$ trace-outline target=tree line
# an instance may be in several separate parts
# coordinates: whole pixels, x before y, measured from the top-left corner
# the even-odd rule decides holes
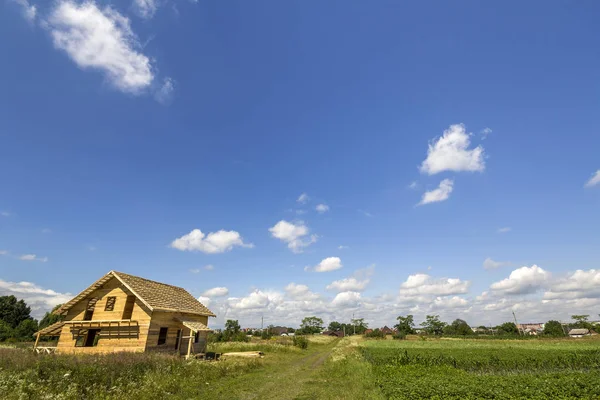
[[[33,334],[39,330],[51,325],[59,321],[61,317],[51,313],[60,307],[58,304],[51,312],[46,312],[42,319],[38,321],[31,316],[31,309],[24,300],[18,300],[14,295],[9,296],[0,296],[0,342],[6,342],[29,341],[33,340]]]

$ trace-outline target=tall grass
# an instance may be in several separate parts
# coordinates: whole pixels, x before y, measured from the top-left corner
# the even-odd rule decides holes
[[[257,360],[230,361],[215,363],[183,360],[179,357],[158,354],[138,353],[118,353],[103,355],[35,355],[30,351],[2,348],[0,352],[0,399],[29,399],[58,398],[62,399],[163,398],[173,396],[184,398],[200,396],[205,390],[205,385],[227,376],[233,376],[256,369],[261,365]]]

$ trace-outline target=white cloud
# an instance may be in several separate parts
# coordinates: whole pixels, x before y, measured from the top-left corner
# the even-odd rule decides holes
[[[485,169],[484,150],[481,145],[473,149],[469,149],[470,143],[469,133],[467,133],[463,124],[456,124],[450,126],[437,141],[435,140],[429,145],[427,158],[423,162],[420,168],[421,172],[433,175],[445,171],[482,171]]]
[[[600,298],[600,270],[591,269],[589,270],[577,270],[563,278],[556,281],[551,284],[548,291],[544,293],[543,298],[547,300],[560,299]]]
[[[324,204],[318,204],[315,208],[317,212],[321,213],[325,213],[325,212],[329,211],[330,207],[328,205]]]
[[[410,183],[408,187],[413,190],[418,188],[418,183],[415,181],[414,181]]]
[[[203,268],[208,271],[210,271],[214,270],[214,266],[210,264],[207,265]]]
[[[154,97],[156,101],[164,105],[169,105],[172,101],[175,88],[175,83],[173,79],[169,77],[164,79],[163,83],[159,89],[155,92]]]
[[[266,291],[256,290],[246,297],[240,298],[229,298],[228,302],[231,308],[236,309],[264,309],[271,306],[275,306],[283,301],[283,295],[280,293],[272,291]]]
[[[592,176],[586,183],[584,186],[587,188],[589,188],[597,185],[600,184],[600,170],[597,170]]]
[[[8,251],[4,250],[0,250],[0,255],[7,255],[8,253]]]
[[[342,250],[349,249],[349,246],[343,245],[341,245],[337,247],[339,248],[337,249]]]
[[[208,297],[204,296],[199,296],[198,299],[198,301],[207,307],[209,307],[212,302],[212,299]]]
[[[449,309],[458,308],[466,306],[469,302],[465,299],[457,296],[448,297],[436,297],[433,303],[434,306],[439,309]]]
[[[485,140],[488,136],[490,134],[493,132],[491,128],[486,127],[481,131],[482,139],[483,140]]]
[[[487,270],[496,269],[504,266],[508,266],[511,265],[511,262],[495,261],[489,257],[484,260],[483,264],[483,268]]]
[[[38,257],[37,255],[33,254],[26,254],[18,257],[19,260],[26,261],[34,261],[47,262],[49,258],[45,257]]]
[[[224,287],[214,287],[216,288],[209,289],[205,291],[202,295],[206,297],[212,298],[213,297],[219,297],[226,296],[230,293],[229,292],[228,288]]]
[[[439,187],[433,190],[424,193],[420,202],[419,205],[423,205],[431,203],[444,201],[448,199],[453,190],[454,181],[450,179],[445,179],[440,182]]]
[[[298,203],[305,204],[309,201],[310,198],[307,193],[303,193],[298,197],[297,201]]]
[[[400,295],[404,297],[411,297],[428,295],[439,296],[443,296],[467,293],[470,285],[470,281],[466,281],[456,278],[449,278],[435,279],[428,274],[418,273],[409,276],[406,281],[400,285]]]
[[[297,284],[292,282],[285,287],[285,291],[289,294],[288,295],[294,299],[309,300],[314,300],[320,297],[318,294],[311,292],[308,286],[301,284]]]
[[[370,280],[368,279],[363,280],[359,280],[353,277],[343,279],[334,281],[325,288],[328,290],[332,290],[340,292],[352,291],[356,292],[360,292],[364,290],[368,284]]]
[[[317,265],[313,267],[305,267],[305,271],[308,271],[312,270],[316,272],[327,272],[336,270],[342,268],[343,266],[339,257],[329,257],[324,259]]]
[[[518,294],[527,294],[534,293],[546,285],[550,278],[550,273],[549,273],[536,265],[532,265],[531,267],[524,266],[512,271],[507,279],[491,284],[490,289],[511,295]]]
[[[333,300],[331,304],[336,307],[358,307],[361,302],[361,294],[357,292],[353,291],[346,291],[337,294]]]
[[[221,230],[216,232],[212,232],[207,235],[203,233],[200,229],[194,229],[188,234],[176,239],[171,243],[171,247],[183,251],[200,251],[209,254],[221,253],[232,250],[236,246],[249,248],[253,248],[253,244],[244,243],[242,237],[238,232]]]
[[[502,227],[497,230],[497,233],[507,233],[511,231],[513,229],[510,227]]]
[[[155,0],[133,0],[134,9],[141,18],[149,19],[153,17],[157,9],[157,4]]]
[[[197,274],[201,272],[202,271],[198,268],[193,268],[188,270],[190,271],[188,272],[195,274]]]
[[[17,4],[18,4],[22,7],[23,15],[29,22],[33,23],[37,14],[37,9],[35,5],[30,4],[28,0],[15,0]]]
[[[19,299],[23,299],[32,310],[32,316],[35,318],[41,318],[45,312],[50,310],[57,305],[69,301],[72,297],[72,295],[68,293],[60,293],[53,290],[43,288],[31,282],[12,282],[0,280],[0,296],[6,296],[13,295]]]
[[[154,76],[150,59],[139,51],[140,45],[136,36],[131,29],[129,19],[110,7],[105,7],[102,11],[93,1],[88,1],[78,4],[69,0],[63,0],[58,2],[45,24],[50,31],[55,47],[66,52],[73,61],[82,69],[92,68],[102,71],[113,86],[124,92],[137,94],[152,83]]]
[[[282,220],[269,229],[272,236],[288,244],[288,248],[295,253],[301,253],[304,248],[317,241],[317,237],[315,234],[308,237],[309,231],[308,227],[302,222],[292,223]]]

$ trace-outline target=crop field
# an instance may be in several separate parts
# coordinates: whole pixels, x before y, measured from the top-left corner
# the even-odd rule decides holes
[[[595,340],[466,340],[384,341],[364,341],[360,347],[364,359],[372,365],[374,378],[384,397],[392,399],[524,399],[600,399],[600,342]]]

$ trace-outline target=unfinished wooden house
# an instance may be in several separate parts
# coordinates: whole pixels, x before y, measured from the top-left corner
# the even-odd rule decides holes
[[[45,328],[37,332],[35,347],[38,352],[43,351],[65,353],[89,353],[160,351],[189,355],[205,352],[208,331],[208,317],[216,317],[212,312],[184,289],[115,271],[112,270],[53,313],[62,316],[62,321]],[[41,347],[39,339],[44,336],[58,336],[56,347]]]

